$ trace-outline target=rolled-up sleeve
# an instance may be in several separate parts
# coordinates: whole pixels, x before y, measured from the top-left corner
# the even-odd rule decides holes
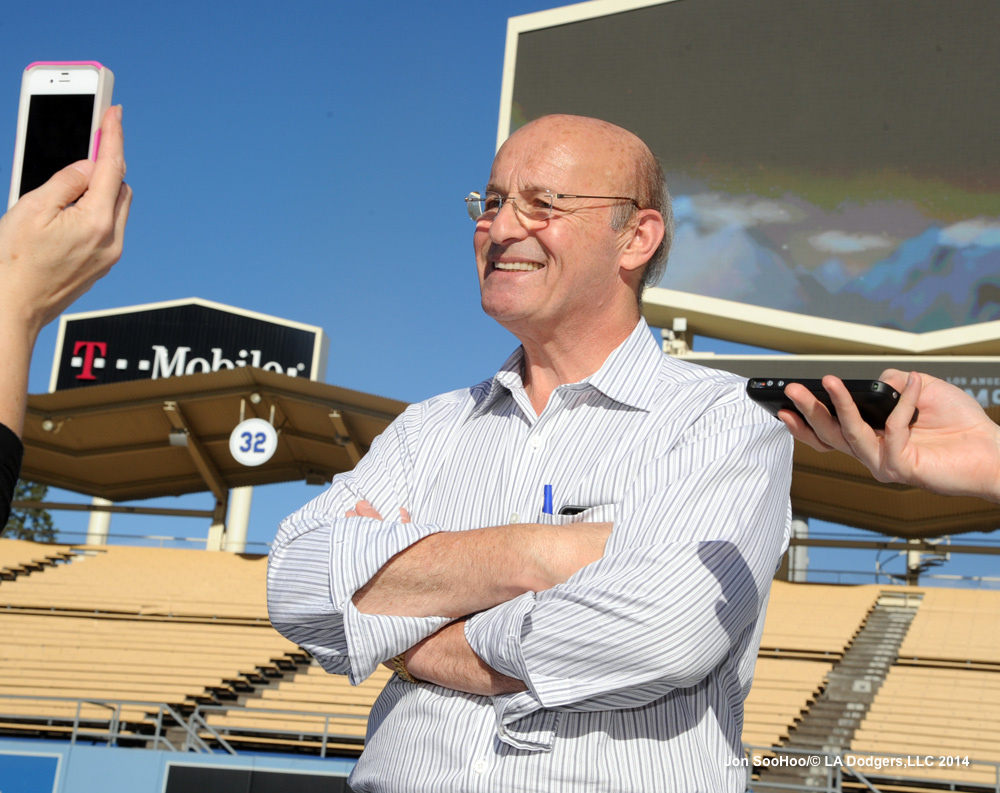
[[[724,661],[757,640],[757,621],[766,605],[770,582],[788,541],[791,439],[780,424],[754,410],[741,410],[714,424],[696,423],[678,445],[646,465],[615,509],[614,527],[603,558],[552,589],[523,596],[472,617],[466,624],[466,637],[476,654],[497,671],[525,682],[528,691],[494,698],[500,740],[523,749],[546,749],[560,711],[591,711],[640,707],[676,689],[696,685]]]
[[[373,442],[372,448],[353,471],[336,477],[327,491],[282,522],[270,553],[267,584],[269,617],[274,628],[312,654],[328,672],[347,675],[353,685],[361,683],[383,662],[429,636],[450,620],[443,617],[406,617],[363,614],[353,605],[352,598],[390,558],[424,537],[442,530],[438,525],[344,516],[364,498],[385,518],[397,517],[408,502],[408,484],[411,480],[406,434],[406,413]]]

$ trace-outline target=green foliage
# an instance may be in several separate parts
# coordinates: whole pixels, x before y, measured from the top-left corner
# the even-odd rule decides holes
[[[41,509],[12,509],[8,522],[0,533],[4,538],[31,540],[42,542],[51,542],[55,540],[56,530],[49,512]],[[48,489],[47,485],[18,479],[13,497],[13,501],[44,501]]]

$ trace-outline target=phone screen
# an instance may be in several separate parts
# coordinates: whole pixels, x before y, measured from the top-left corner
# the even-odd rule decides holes
[[[57,171],[76,161],[88,158],[95,97],[91,94],[36,94],[31,96],[25,142],[19,196],[36,188],[45,182]]]

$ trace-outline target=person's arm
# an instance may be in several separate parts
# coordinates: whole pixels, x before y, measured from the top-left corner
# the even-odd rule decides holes
[[[533,524],[508,525],[478,530],[430,535],[395,556],[351,599],[362,613],[394,615],[425,616],[439,614],[458,618],[494,606],[530,591],[541,591],[566,581],[572,574],[601,556],[613,525],[607,522],[564,526]],[[526,690],[523,682],[498,673],[474,654],[464,636],[464,619],[458,619],[406,651],[405,660],[427,670],[425,680],[468,693],[490,695]],[[346,516],[382,519],[381,515],[366,501],[361,501]],[[409,522],[408,512],[401,510],[402,522]]]
[[[23,446],[19,438],[5,425],[0,424],[0,531],[6,526],[11,510],[11,506],[16,487],[23,455]]]
[[[381,521],[380,514],[396,516],[409,504],[413,479],[411,442],[419,435],[422,406],[414,405],[383,433],[352,472],[337,476],[326,492],[283,522],[272,548],[268,573],[268,605],[273,626],[306,649],[330,672],[348,675],[355,685],[369,676],[378,665],[419,643],[453,620],[532,590],[554,585],[600,555],[611,526],[597,526],[582,534],[564,527],[523,524],[454,531],[433,523],[415,523],[400,519]]]
[[[0,403],[0,422],[20,437],[23,430],[30,360],[39,331],[103,276],[120,257],[132,192],[123,182],[125,171],[120,105],[107,110],[101,127],[102,142],[96,163],[85,160],[68,166],[34,191],[26,194],[0,220]]]
[[[787,544],[791,443],[778,424],[730,422],[726,429],[709,434],[696,427],[688,440],[650,463],[615,510],[615,527],[602,558],[585,567],[564,584],[538,593],[529,593],[469,618],[464,625],[465,644],[457,640],[457,627],[434,636],[406,653],[406,665],[412,676],[462,691],[494,695],[501,739],[522,747],[543,748],[546,743],[517,739],[518,721],[541,710],[603,710],[640,707],[678,688],[692,686],[758,639],[754,633],[779,558]],[[504,690],[504,679],[523,682],[525,691]],[[480,663],[501,677],[499,681],[475,672]]]
[[[123,183],[125,168],[120,106],[108,109],[102,124],[102,143],[97,162],[83,161],[68,166],[35,190],[24,195],[0,220],[0,426],[0,530],[6,525],[23,452],[21,441],[26,407],[30,361],[39,332],[110,269],[121,255],[124,231],[131,200],[131,189]]]
[[[454,690],[482,696],[495,696],[527,691],[525,681],[502,674],[490,666],[473,651],[465,635],[465,618],[449,624],[408,650],[404,655],[404,664],[408,672],[419,681],[434,684]]]
[[[361,613],[422,617],[439,615],[456,619],[494,606],[530,591],[544,590],[564,581],[584,566],[601,557],[612,527],[609,522],[560,526],[536,524],[505,525],[472,530],[432,534],[407,547],[387,561],[370,580],[354,594],[352,601]],[[372,518],[381,521],[382,517],[367,501],[361,501],[346,515]],[[408,514],[404,512],[401,522],[409,522]]]
[[[795,438],[820,451],[837,450],[855,457],[880,481],[910,484],[946,495],[976,496],[1000,503],[1000,428],[989,418],[976,400],[959,388],[927,374],[887,370],[879,377],[901,392],[899,402],[887,420],[884,433],[875,432],[862,418],[840,379],[829,374],[822,380],[837,411],[837,419],[802,386],[791,383],[785,391],[806,418],[802,418],[789,411],[781,411],[779,415]],[[910,424],[915,407],[918,411],[916,423]]]

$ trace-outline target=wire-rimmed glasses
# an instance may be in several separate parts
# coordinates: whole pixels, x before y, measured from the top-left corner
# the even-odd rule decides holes
[[[616,201],[628,201],[640,208],[636,199],[630,197],[565,194],[555,193],[546,189],[532,189],[519,192],[517,196],[503,196],[499,192],[490,190],[482,191],[472,191],[465,199],[469,216],[475,221],[485,220],[492,221],[506,202],[510,202],[515,212],[522,220],[534,224],[543,223],[564,210],[555,205],[557,201],[565,199],[602,199]]]

